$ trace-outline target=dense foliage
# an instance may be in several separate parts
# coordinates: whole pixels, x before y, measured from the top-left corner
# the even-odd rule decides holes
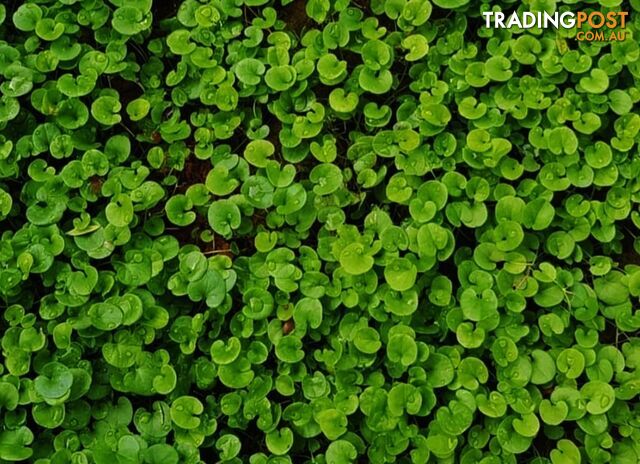
[[[486,2],[463,0],[210,0],[11,0],[0,3],[0,323],[2,354],[0,369],[0,462],[27,461],[40,464],[315,463],[439,463],[634,464],[640,462],[640,239],[640,116],[634,111],[640,99],[640,49],[637,39],[639,0],[590,3],[548,0]],[[631,9],[624,42],[577,42],[575,30],[486,29],[480,12],[499,6],[506,10]]]

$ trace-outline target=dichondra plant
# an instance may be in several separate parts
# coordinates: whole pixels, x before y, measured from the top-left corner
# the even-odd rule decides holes
[[[427,0],[19,0],[0,5],[0,462],[99,464],[295,463],[632,464],[640,462],[640,181],[640,89],[639,2]],[[628,11],[624,41],[579,41],[579,28],[486,28],[483,12]]]

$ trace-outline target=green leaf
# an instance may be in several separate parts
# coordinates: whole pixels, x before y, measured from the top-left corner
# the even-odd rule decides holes
[[[300,361],[304,358],[305,354],[302,348],[303,344],[299,337],[288,335],[282,338],[281,338],[275,348],[276,356],[282,361],[286,363],[296,363]]]
[[[357,330],[353,341],[356,348],[364,353],[369,354],[375,353],[380,349],[382,345],[378,332],[374,329],[370,327],[364,327]]]
[[[175,399],[171,404],[171,418],[174,423],[180,427],[188,430],[197,428],[201,422],[200,416],[204,410],[204,406],[197,398],[190,396],[182,396]]]
[[[122,107],[120,102],[115,97],[109,96],[102,96],[93,101],[91,108],[91,114],[96,121],[107,126],[115,125],[121,121],[121,117],[119,113]]]
[[[34,382],[35,391],[47,401],[55,401],[60,399],[69,393],[73,382],[73,375],[69,369],[63,364],[55,362],[51,362],[42,367],[42,374],[37,377]]]
[[[266,435],[266,445],[270,452],[276,455],[286,455],[293,445],[294,439],[294,435],[290,428],[285,427],[278,430],[274,430]]]
[[[354,275],[358,275],[363,274],[372,268],[374,261],[373,257],[367,254],[364,245],[356,242],[345,247],[339,255],[339,261],[347,273]]]
[[[218,200],[211,204],[208,210],[208,221],[214,231],[215,232],[227,237],[231,235],[234,229],[236,229],[240,226],[241,220],[241,214],[237,205],[230,200]]]
[[[346,432],[348,423],[346,415],[341,410],[328,408],[318,412],[314,417],[319,425],[322,432],[329,440],[336,440]]]

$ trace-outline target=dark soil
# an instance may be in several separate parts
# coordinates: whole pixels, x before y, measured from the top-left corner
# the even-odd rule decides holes
[[[313,20],[306,15],[306,0],[294,0],[293,2],[288,4],[278,11],[278,17],[286,23],[287,27],[286,29],[292,31],[296,36],[300,37],[305,27],[311,27]]]
[[[184,168],[181,172],[177,174],[178,178],[178,190],[181,194],[190,186],[199,183],[204,183],[208,174],[212,167],[210,160],[202,160],[190,154],[185,162]]]
[[[181,0],[161,0],[153,2],[152,8],[151,10],[155,20],[161,20],[173,17],[175,17],[179,7]]]
[[[640,265],[640,255],[636,250],[634,246],[634,242],[636,238],[637,229],[631,218],[617,224],[619,224],[620,229],[625,233],[622,242],[622,252],[619,256],[614,258],[619,264],[621,268],[629,264]]]

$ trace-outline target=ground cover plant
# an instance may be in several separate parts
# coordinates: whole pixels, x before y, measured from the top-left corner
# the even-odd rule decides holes
[[[630,464],[640,463],[640,239],[640,114],[640,48],[636,38],[640,2],[603,1],[349,0],[10,0],[0,3],[0,331],[0,461],[51,464],[303,463]],[[599,42],[576,41],[577,30],[487,29],[480,13],[493,9],[530,11],[629,10],[625,41]]]

